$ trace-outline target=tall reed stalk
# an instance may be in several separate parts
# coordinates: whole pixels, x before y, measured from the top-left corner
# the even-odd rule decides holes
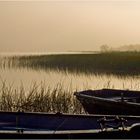
[[[43,84],[38,85],[35,83],[31,86],[28,92],[26,91],[25,90],[23,85],[22,84],[19,88],[15,88],[11,85],[7,85],[6,82],[2,82],[0,85],[0,110],[5,111],[16,111],[35,112],[41,112],[54,113],[59,112],[66,113],[79,114],[84,113],[84,111],[80,103],[79,102],[74,96],[71,89],[64,90],[63,87],[63,85],[59,84],[54,88],[52,90],[49,86],[47,87]]]

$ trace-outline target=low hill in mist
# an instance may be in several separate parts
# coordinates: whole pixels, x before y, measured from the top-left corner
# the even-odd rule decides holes
[[[115,51],[140,51],[140,44],[135,44],[137,45],[126,45],[113,49]]]
[[[115,47],[111,47],[107,45],[104,45],[100,46],[100,51],[103,52],[109,52],[112,51],[110,52],[115,51],[123,51],[121,52],[128,51],[133,51],[134,52],[135,51],[140,52],[140,44],[131,44],[129,45],[124,45],[119,47],[113,48]]]

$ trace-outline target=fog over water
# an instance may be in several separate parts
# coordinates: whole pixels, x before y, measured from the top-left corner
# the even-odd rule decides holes
[[[21,0],[17,1],[9,0],[1,1],[0,2],[0,57],[10,55],[24,55],[53,54],[78,53],[84,51],[96,51],[100,50],[100,46],[104,44],[114,48],[123,45],[136,44],[140,44],[140,2],[137,0],[134,1],[130,0],[86,0],[40,0],[42,1],[34,0]],[[73,90],[78,89],[92,88],[93,89],[106,87],[110,86],[110,88],[133,89],[139,89],[139,76],[135,77],[121,77],[102,75],[85,75],[81,73],[77,75],[72,73],[66,73],[59,71],[52,71],[54,70],[46,71],[41,70],[37,71],[32,69],[28,69],[0,68],[0,78],[8,83],[18,86],[23,83],[27,89],[34,82],[38,83],[45,81],[45,85],[46,84],[54,88],[58,83],[64,84],[64,89],[71,85]]]
[[[133,44],[139,44],[140,42],[139,35],[140,37],[140,2],[137,0],[134,1],[130,0],[122,0],[124,1],[116,0],[98,0],[100,1],[91,0],[85,1],[87,0],[53,0],[31,1],[24,0],[15,1],[9,0],[11,1],[0,1],[0,52],[51,52],[82,51],[94,51],[98,50],[102,44],[107,44],[111,47],[118,47],[122,45]]]

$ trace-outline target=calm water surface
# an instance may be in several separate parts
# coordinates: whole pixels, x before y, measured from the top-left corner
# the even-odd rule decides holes
[[[26,90],[29,90],[31,86],[35,83],[39,86],[42,82],[43,83],[51,88],[55,88],[58,84],[62,84],[63,88],[66,89],[70,88],[73,92],[76,90],[92,89],[111,88],[124,89],[128,89],[139,90],[140,86],[140,76],[130,77],[123,77],[111,75],[103,75],[87,74],[79,73],[77,74],[68,72],[64,72],[56,70],[36,70],[24,68],[5,68],[1,67],[0,70],[0,85],[2,85],[2,81],[6,81],[6,83],[15,87],[16,88],[20,87],[22,83]]]

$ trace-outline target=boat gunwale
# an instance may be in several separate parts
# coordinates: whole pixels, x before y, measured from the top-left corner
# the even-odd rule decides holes
[[[84,98],[85,97],[89,99],[92,99],[90,98],[100,101],[104,101],[112,103],[122,103],[120,104],[124,103],[122,104],[129,104],[127,105],[131,104],[130,105],[140,106],[140,103],[138,103],[127,101],[128,102],[124,101],[125,102],[118,101],[112,98],[113,99],[109,98],[109,99],[101,97],[92,96],[83,94],[84,93],[76,93],[75,96],[80,96]]]
[[[63,113],[60,115],[55,114],[57,113],[48,113],[44,112],[46,113],[42,112],[16,112],[4,111],[0,111],[0,115],[1,113],[5,114],[18,115],[25,115],[29,116],[27,115],[31,116],[29,115],[42,116],[47,116],[45,117],[50,116],[59,117],[57,116],[64,117],[73,117],[78,118],[76,117],[81,118],[79,117],[84,118],[94,118],[92,117],[96,118],[97,116],[97,118],[102,117],[113,117],[113,118],[117,115],[113,115],[101,114],[69,114]],[[130,118],[140,119],[140,116],[134,115],[119,115],[119,117]]]

